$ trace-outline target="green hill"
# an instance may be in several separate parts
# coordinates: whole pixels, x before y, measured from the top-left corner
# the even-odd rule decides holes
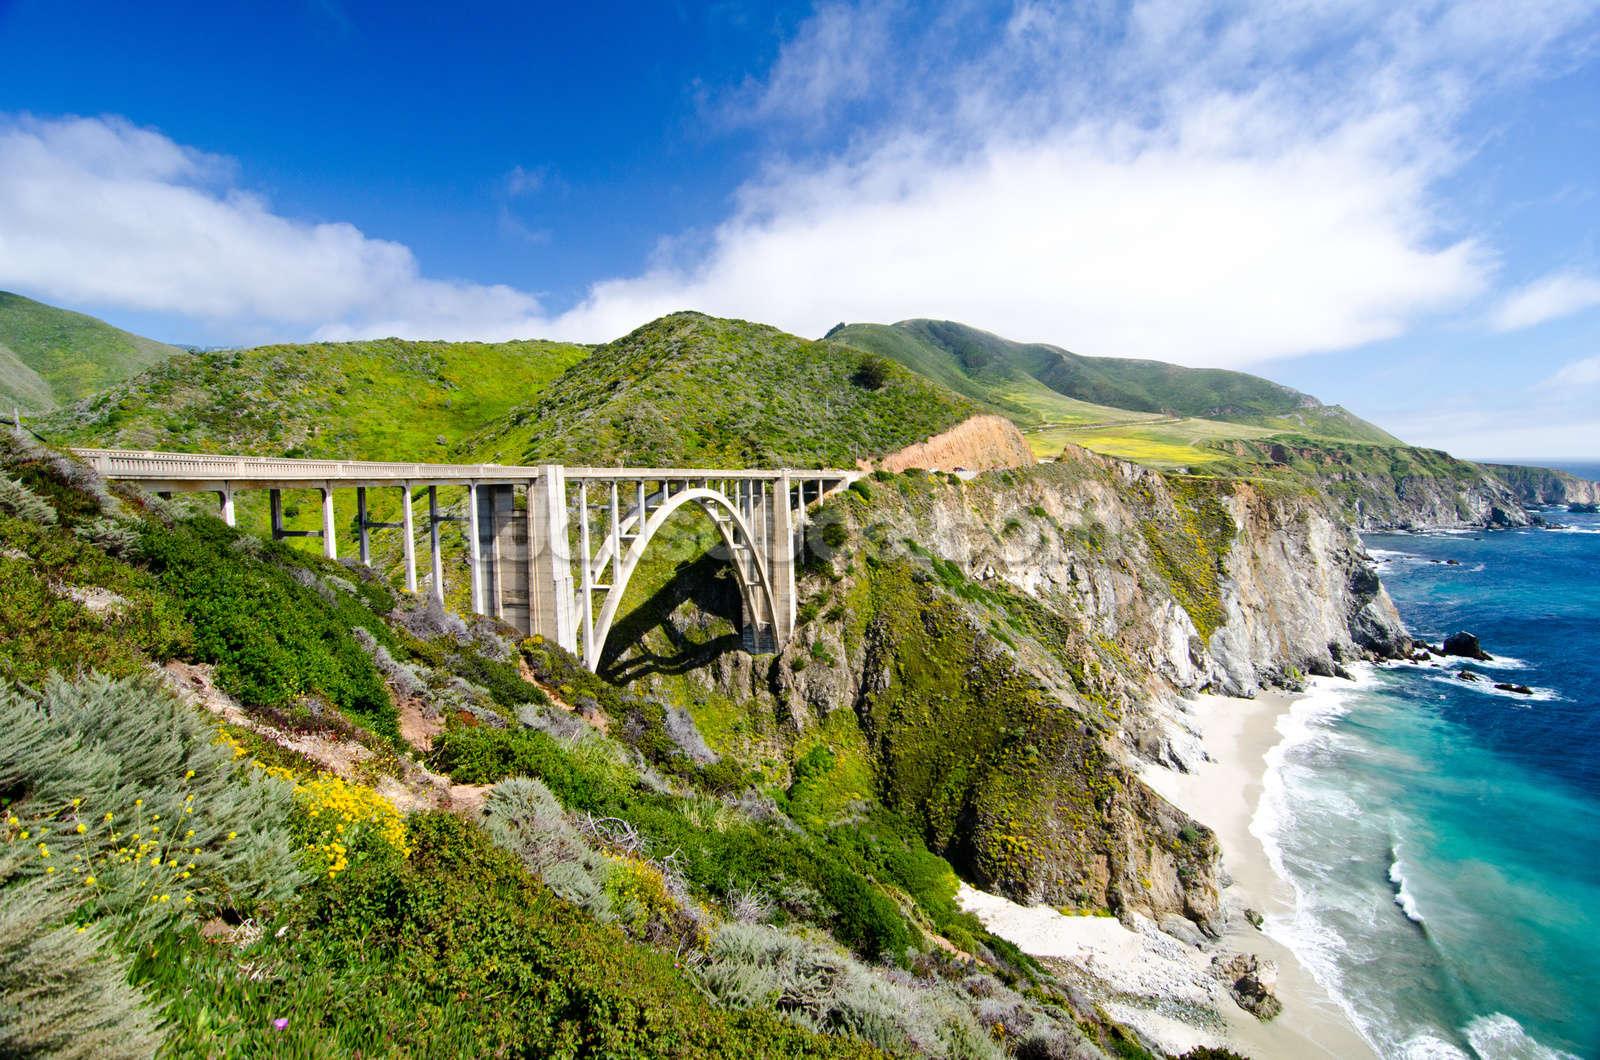
[[[50,306],[9,292],[0,292],[0,408],[9,413],[14,407],[34,414],[77,400],[127,378],[141,370],[182,351],[175,347],[125,332],[90,316]]]
[[[464,443],[464,450],[500,462],[627,463],[650,466],[852,466],[857,458],[888,453],[948,428],[981,409],[938,383],[850,347],[827,341],[808,341],[767,326],[685,312],[666,316],[598,348],[507,419]]]
[[[463,437],[503,416],[588,354],[586,346],[538,341],[491,343],[384,340],[271,346],[196,354],[165,362],[74,407],[53,413],[40,427],[48,437],[72,444],[289,456],[341,457],[351,459],[448,460]]]
[[[1399,440],[1338,406],[1327,406],[1300,391],[1245,373],[1216,369],[1196,369],[1155,361],[1081,356],[1048,344],[1014,342],[959,323],[918,319],[890,325],[857,324],[837,326],[827,337],[894,359],[1011,418],[1030,431],[1041,454],[1069,441],[1136,459],[1151,457],[1163,446],[1181,448],[1225,438],[1257,438],[1281,431],[1330,440],[1399,445]],[[1203,462],[1204,454],[1184,453],[1177,462]],[[1066,431],[1087,431],[1088,441],[1069,436]]]

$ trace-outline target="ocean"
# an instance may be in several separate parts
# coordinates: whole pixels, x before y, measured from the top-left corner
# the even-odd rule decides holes
[[[1367,536],[1367,545],[1412,635],[1436,644],[1456,629],[1475,632],[1494,662],[1466,664],[1488,679],[1468,684],[1455,676],[1464,659],[1436,669],[1403,664],[1362,668],[1356,682],[1321,678],[1278,724],[1283,739],[1270,755],[1265,794],[1251,826],[1298,895],[1295,914],[1268,919],[1267,932],[1296,951],[1384,1057],[1600,1057],[1600,516],[1549,512],[1572,529]],[[1494,681],[1530,686],[1532,697],[1494,689]]]

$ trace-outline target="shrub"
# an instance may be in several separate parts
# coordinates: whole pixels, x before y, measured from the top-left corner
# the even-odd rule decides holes
[[[120,934],[147,939],[180,920],[196,921],[202,911],[249,910],[260,902],[286,898],[302,880],[286,824],[290,803],[290,786],[255,769],[241,769],[200,717],[148,678],[113,680],[94,677],[73,685],[53,677],[38,694],[0,687],[0,801],[6,805],[5,838],[34,850],[20,873],[82,896],[91,915],[112,917]]]
[[[111,951],[109,933],[97,926],[74,925],[68,919],[76,902],[41,878],[25,879],[21,871],[26,858],[18,847],[0,850],[0,1054],[9,1057],[63,1057],[79,1060],[151,1056],[159,1042],[155,1020],[141,991],[128,984],[128,963]]]
[[[211,518],[195,518],[167,527],[147,523],[140,546],[161,587],[179,601],[194,631],[194,655],[199,661],[216,663],[218,685],[250,705],[284,708],[311,694],[324,696],[354,720],[381,735],[399,740],[397,714],[371,658],[349,631],[359,625],[380,641],[393,641],[381,621],[357,597],[328,589],[326,596],[288,576],[294,570],[319,585],[307,562],[280,545],[259,542],[242,549],[236,532]]]
[[[602,920],[611,919],[611,905],[605,884],[611,870],[610,860],[581,838],[568,820],[560,804],[540,780],[513,778],[496,785],[485,801],[486,831],[497,845],[513,854],[532,872],[546,882],[557,894]]]
[[[405,823],[393,805],[370,788],[349,783],[329,772],[295,785],[295,797],[300,809],[294,819],[296,837],[317,872],[331,878],[348,869],[353,859],[374,858],[382,860],[402,859],[410,853]]]
[[[49,502],[35,493],[24,484],[0,473],[0,512],[12,515],[23,520],[43,525],[55,525],[58,520],[57,512]]]
[[[128,559],[137,554],[140,535],[136,528],[106,517],[98,517],[74,528],[74,534],[98,548],[113,558]]]
[[[866,354],[860,359],[851,381],[857,386],[869,391],[880,391],[887,383],[890,377],[891,369],[888,361],[883,357],[873,354]]]
[[[743,1008],[772,1007],[802,1026],[834,1033],[854,1033],[888,1050],[900,1051],[909,1044],[914,1050],[936,1057],[997,1057],[1003,1054],[987,1040],[964,1006],[943,986],[917,989],[900,985],[838,951],[800,938],[777,928],[757,924],[731,923],[723,926],[712,939],[707,958],[697,974],[711,996],[726,1005]]]

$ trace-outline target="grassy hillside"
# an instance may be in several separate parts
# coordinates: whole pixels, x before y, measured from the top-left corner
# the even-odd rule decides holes
[[[506,414],[587,355],[587,347],[538,341],[493,343],[386,340],[270,346],[196,354],[165,362],[74,407],[53,413],[40,427],[47,437],[73,444],[269,455],[441,461],[453,458],[463,437]]]
[[[955,905],[956,875],[907,818],[853,787],[845,813],[822,812],[836,793],[825,745],[789,740],[760,760],[711,754],[687,714],[599,679],[552,646],[403,597],[366,573],[271,544],[94,477],[80,465],[8,434],[0,436],[0,898],[0,1054],[17,1055],[749,1056],[1068,1056],[1129,1038]]]
[[[596,350],[504,422],[464,442],[464,450],[505,463],[545,461],[658,466],[852,466],[857,458],[887,453],[940,432],[981,409],[933,381],[882,359],[838,343],[808,341],[767,326],[680,312],[658,320]]]
[[[61,309],[0,290],[0,408],[9,414],[13,407],[35,414],[79,399],[127,378],[151,365],[181,352],[178,348],[122,331],[90,316]]]
[[[1337,406],[1326,406],[1293,389],[1244,373],[1213,369],[1195,369],[1154,361],[1084,357],[1050,345],[1013,342],[974,328],[948,321],[910,320],[891,325],[855,324],[834,329],[829,338],[892,358],[1019,422],[1041,456],[1052,455],[1067,441],[1113,455],[1164,465],[1205,463],[1212,460],[1205,443],[1226,438],[1257,438],[1284,431],[1312,437],[1376,444],[1401,444],[1392,436]]]

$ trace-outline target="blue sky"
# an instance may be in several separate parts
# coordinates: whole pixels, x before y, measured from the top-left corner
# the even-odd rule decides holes
[[[71,4],[0,0],[0,285],[167,340],[205,344],[366,335],[610,338],[673,308],[698,308],[818,335],[837,321],[939,316],[1086,352],[1250,369],[1347,405],[1409,439],[1471,456],[1600,458],[1600,13],[1595,0],[1526,0],[1515,7],[1475,0],[1278,0],[1061,4],[1039,2],[531,5],[281,4]]]

